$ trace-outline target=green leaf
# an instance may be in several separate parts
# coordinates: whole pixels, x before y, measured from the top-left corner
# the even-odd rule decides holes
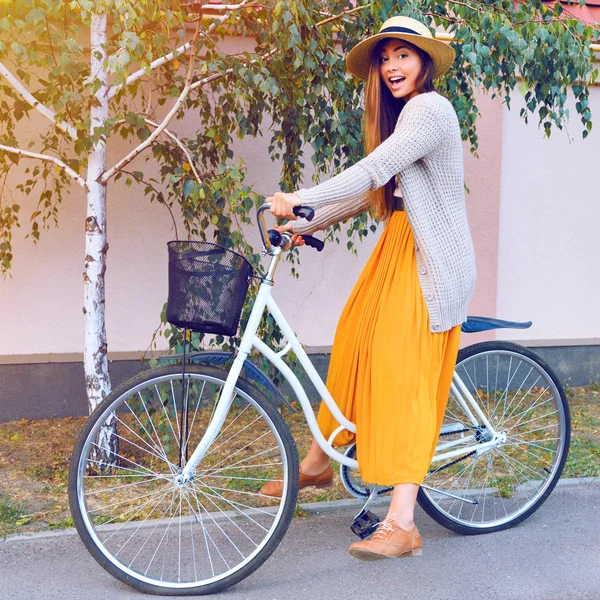
[[[190,195],[194,189],[195,185],[194,181],[190,179],[188,179],[184,182],[183,191],[184,199],[187,199]]]

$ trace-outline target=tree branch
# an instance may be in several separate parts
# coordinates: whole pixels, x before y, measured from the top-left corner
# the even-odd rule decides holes
[[[315,24],[316,28],[325,24],[338,19],[342,17],[364,9],[370,7],[371,3],[343,11],[342,12],[327,18]],[[212,75],[204,78],[196,82],[192,85],[192,89],[195,89],[215,80],[225,77],[233,72],[233,68],[229,68],[224,73]],[[269,52],[258,57],[263,60],[267,60],[280,50],[276,48]],[[253,59],[243,65],[245,66],[256,63],[258,59]]]
[[[6,68],[4,64],[0,61],[0,74],[4,76],[21,97],[36,110],[59,128],[70,136],[73,140],[77,140],[77,130],[70,125],[64,122],[57,122],[55,113],[37,100],[13,74]]]
[[[212,75],[199,80],[192,84],[191,89],[193,90],[206,84],[210,82],[221,78],[233,73],[233,68],[229,68],[223,73]],[[268,60],[270,57],[279,52],[279,48],[275,48],[267,53],[258,57],[264,60]],[[253,59],[243,65],[246,66],[256,63],[258,59]]]
[[[204,184],[194,164],[192,156],[190,152],[180,139],[172,132],[165,127],[162,132],[175,142],[182,151],[183,151],[187,158],[191,169],[199,185]],[[151,120],[146,118],[145,121],[147,124],[155,128],[161,127],[156,123]]]
[[[165,127],[161,132],[172,140],[182,151],[186,156],[191,169],[199,185],[203,185],[203,181],[198,172],[194,164],[193,158],[189,150],[177,136],[177,135]],[[154,128],[160,127],[160,125],[148,118],[144,118],[145,123]],[[124,119],[118,121],[113,124],[113,128],[126,122]]]
[[[172,210],[170,206],[164,198],[163,193],[155,188],[151,183],[139,177],[134,173],[124,169],[120,172],[129,175],[139,183],[141,183],[147,186],[154,192],[157,197],[157,202],[164,204],[168,211],[172,220],[175,232],[176,239],[179,239],[178,235],[177,224]]]
[[[202,7],[203,10],[214,10],[218,11],[231,10],[238,10],[242,8],[253,8],[257,7],[261,8],[265,6],[261,3],[255,2],[249,3],[250,0],[246,0],[238,4],[204,4]]]
[[[196,52],[196,43],[200,30],[200,22],[198,22],[192,43],[192,52],[189,59],[188,71],[184,87],[179,97],[172,108],[155,130],[148,138],[110,169],[106,171],[99,177],[97,181],[104,184],[121,169],[130,162],[144,150],[151,145],[154,141],[166,128],[191,90],[191,81],[194,70],[194,60]]]
[[[40,160],[52,162],[62,169],[80,184],[85,191],[89,191],[85,180],[76,172],[70,167],[58,158],[48,155],[35,153],[0,144],[0,149],[6,152]]]
[[[371,6],[371,3],[370,3],[351,9],[345,10],[340,13],[331,16],[317,23],[316,26],[321,26],[327,23],[349,14],[362,10]]]
[[[175,59],[189,50],[194,42],[190,41],[176,49],[176,50],[150,63],[149,69],[153,70]],[[124,83],[117,86],[111,86],[108,93],[108,97],[109,101],[124,87],[131,84],[147,74],[146,69],[141,69],[127,77]],[[245,7],[251,0],[244,0],[238,5],[230,6],[231,9],[229,13],[220,17],[214,17],[221,24],[227,21],[233,13],[233,10]],[[210,25],[204,35],[210,34],[216,28],[217,24],[216,22]]]

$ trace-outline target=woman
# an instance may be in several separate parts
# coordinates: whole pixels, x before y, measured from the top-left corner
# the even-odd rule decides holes
[[[394,487],[388,515],[370,540],[351,544],[350,554],[365,560],[421,554],[421,540],[413,520],[418,489],[428,471],[442,423],[458,349],[460,330],[475,283],[475,260],[465,207],[461,135],[457,116],[449,101],[435,91],[433,80],[445,72],[454,61],[454,50],[433,38],[428,28],[412,18],[398,16],[387,19],[379,32],[356,45],[347,57],[348,72],[367,81],[365,92],[365,158],[323,184],[293,193],[277,193],[269,199],[274,216],[292,220],[278,229],[291,233],[295,245],[303,245],[302,236],[370,209],[387,224],[344,309],[336,331],[326,385],[345,416],[356,423],[357,458],[364,481]],[[333,474],[328,457],[314,440],[300,467],[300,487],[332,485]],[[318,415],[318,424],[326,439],[338,426],[323,402]],[[297,205],[314,207],[316,215],[310,223],[293,215],[292,208]],[[274,496],[282,495],[280,483],[268,482],[262,492]],[[336,447],[352,442],[354,436],[345,430],[335,440]]]

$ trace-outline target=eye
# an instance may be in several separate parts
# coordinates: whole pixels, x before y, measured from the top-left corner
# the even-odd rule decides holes
[[[388,60],[387,57],[385,57],[381,56],[379,60],[380,64]]]

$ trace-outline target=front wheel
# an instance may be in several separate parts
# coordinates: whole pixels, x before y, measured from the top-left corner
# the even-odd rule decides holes
[[[433,462],[418,494],[419,504],[432,518],[445,527],[462,534],[478,534],[502,530],[518,524],[535,512],[548,497],[560,477],[567,457],[570,440],[570,414],[564,391],[552,369],[539,357],[527,348],[508,342],[493,341],[476,344],[459,351],[455,372],[492,428],[487,427],[480,415],[466,400],[459,386],[451,390],[436,452],[437,456],[454,451],[454,456]]]
[[[69,498],[74,522],[85,545],[96,560],[115,577],[143,592],[166,595],[192,595],[218,592],[246,577],[262,564],[275,549],[286,532],[296,504],[298,485],[298,459],[295,444],[283,419],[274,406],[254,387],[241,378],[237,381],[230,410],[217,438],[213,442],[188,481],[179,476],[182,465],[198,444],[214,414],[214,410],[228,373],[209,366],[189,365],[186,369],[183,390],[181,367],[171,366],[141,373],[112,392],[96,409],[86,424],[75,446],[69,476]],[[273,498],[260,493],[261,485],[272,480],[283,481],[283,498]]]

